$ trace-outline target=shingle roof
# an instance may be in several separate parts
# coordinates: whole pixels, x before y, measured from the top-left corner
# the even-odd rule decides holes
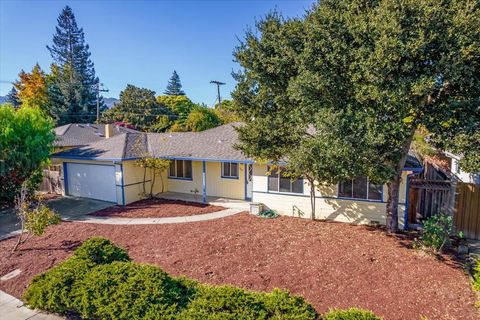
[[[234,147],[238,140],[238,133],[234,128],[243,124],[237,122],[224,125],[201,132],[152,133],[122,133],[108,139],[104,139],[90,144],[86,146],[75,148],[54,154],[54,157],[61,158],[77,157],[103,159],[116,159],[116,160],[137,158],[147,154],[151,156],[164,158],[197,159],[217,161],[226,161],[253,162],[253,159],[247,157],[239,150]],[[407,168],[422,168],[420,163],[413,153],[409,153],[405,166]]]
[[[83,146],[98,141],[105,140],[105,124],[76,124],[74,123],[61,126],[54,129],[56,137],[55,146],[60,147],[70,147]],[[138,133],[138,131],[131,129],[123,127],[118,126],[114,126],[113,134],[114,136],[123,133]]]
[[[148,134],[148,148],[153,156],[164,157],[223,160],[240,161],[253,160],[244,156],[242,152],[234,148],[234,145],[237,141],[237,133],[234,127],[242,124],[237,122],[224,125],[208,130],[200,132],[170,133],[154,134]]]

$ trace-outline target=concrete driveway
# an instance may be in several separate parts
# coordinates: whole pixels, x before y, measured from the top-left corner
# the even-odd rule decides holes
[[[61,215],[62,219],[67,220],[74,220],[76,216],[80,216],[115,205],[114,203],[91,199],[71,197],[61,197],[47,201],[47,205]],[[0,212],[0,240],[13,236],[19,233],[20,227],[19,221],[12,209],[7,209],[7,210]]]

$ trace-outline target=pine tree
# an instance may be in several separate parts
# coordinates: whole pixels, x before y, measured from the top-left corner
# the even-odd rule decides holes
[[[176,71],[174,70],[172,75],[168,83],[165,92],[164,90],[164,94],[168,95],[177,96],[181,96],[185,95],[185,93],[182,89],[182,85],[180,79],[180,78]]]
[[[49,97],[52,104],[52,114],[57,120],[57,124],[61,124],[75,122],[93,122],[96,117],[96,87],[100,80],[95,75],[94,65],[90,58],[89,46],[85,42],[83,29],[78,27],[72,9],[67,5],[62,11],[57,20],[58,24],[56,28],[56,32],[53,36],[53,45],[47,47],[54,61],[52,68],[52,74],[56,73],[49,78]],[[102,99],[100,107],[103,108],[104,104]]]
[[[11,104],[16,108],[18,108],[21,104],[21,103],[18,97],[18,93],[14,86],[12,86],[12,88],[8,94],[6,96],[6,101]]]

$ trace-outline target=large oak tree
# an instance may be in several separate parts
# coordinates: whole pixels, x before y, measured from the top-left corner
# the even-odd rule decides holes
[[[285,20],[275,13],[258,22],[256,32],[250,31],[234,54],[243,69],[235,75],[239,82],[233,95],[247,125],[240,129],[241,149],[251,156],[276,160],[303,152],[316,151],[318,158],[307,154],[311,161],[323,162],[322,167],[330,173],[319,174],[320,182],[338,180],[358,174],[366,175],[374,181],[388,183],[387,226],[393,232],[398,229],[398,204],[401,175],[414,133],[421,125],[430,132],[434,143],[445,148],[453,141],[474,135],[479,130],[480,64],[480,3],[474,0],[443,1],[423,0],[352,0],[346,1],[324,0],[313,7],[303,19]],[[301,148],[303,141],[310,141],[316,148]],[[315,129],[313,134],[308,134],[306,127],[310,123]],[[335,158],[343,159],[336,165],[332,164]],[[329,125],[320,119],[331,119]]]

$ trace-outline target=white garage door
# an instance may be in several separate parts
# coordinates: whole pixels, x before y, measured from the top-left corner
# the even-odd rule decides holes
[[[89,164],[67,163],[67,184],[68,188],[67,190],[69,195],[96,199],[113,202],[116,202],[115,166],[105,165],[93,165]]]

